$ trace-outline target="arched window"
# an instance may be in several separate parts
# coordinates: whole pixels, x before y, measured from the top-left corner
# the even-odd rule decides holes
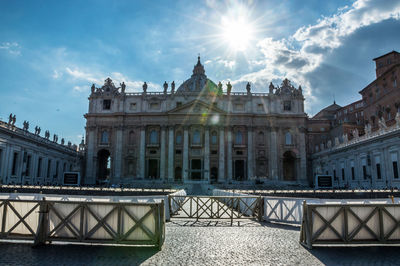
[[[150,133],[150,144],[158,144],[158,132],[156,130],[152,130]]]
[[[101,143],[104,144],[108,144],[109,142],[109,136],[107,131],[103,131],[101,135]]]
[[[200,144],[201,142],[200,134],[199,130],[195,130],[193,133],[192,145],[193,144]]]
[[[213,131],[211,135],[211,144],[215,144],[213,145],[217,144],[217,132]]]
[[[257,140],[258,144],[263,145],[264,145],[264,133],[261,131],[260,131],[257,136]]]
[[[243,144],[243,135],[241,131],[237,131],[235,137],[235,143],[238,144]]]
[[[129,144],[132,145],[135,143],[135,136],[134,131],[130,131],[129,136]]]
[[[181,132],[178,132],[176,136],[176,144],[180,145],[181,143],[182,145],[182,136]]]
[[[285,145],[292,145],[292,137],[290,133],[291,132],[286,132],[285,137]]]

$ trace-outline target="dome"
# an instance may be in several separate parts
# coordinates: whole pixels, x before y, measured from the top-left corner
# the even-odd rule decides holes
[[[200,61],[200,57],[199,55],[197,63],[194,67],[192,77],[182,83],[177,90],[177,92],[197,92],[199,93],[204,91],[208,92],[217,91],[217,86],[214,82],[207,78],[205,74],[204,66],[203,66]]]

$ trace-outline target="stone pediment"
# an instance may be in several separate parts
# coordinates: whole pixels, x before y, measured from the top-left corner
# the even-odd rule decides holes
[[[193,101],[178,107],[174,108],[167,112],[169,114],[221,114],[225,114],[226,112],[217,107],[216,107],[211,104],[206,103],[202,101],[196,100]]]

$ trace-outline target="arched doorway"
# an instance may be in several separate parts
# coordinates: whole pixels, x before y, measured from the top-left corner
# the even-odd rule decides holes
[[[234,180],[241,181],[245,180],[245,161],[243,160],[235,160],[234,165]]]
[[[182,179],[182,168],[178,166],[178,167],[175,168],[175,181],[181,181]]]
[[[287,181],[294,181],[296,178],[296,159],[295,154],[291,151],[286,151],[283,155],[283,179]]]
[[[212,167],[210,173],[210,180],[213,181],[217,181],[218,179],[218,168],[216,167]]]
[[[111,167],[111,161],[110,152],[107,150],[103,149],[97,152],[97,163],[98,167],[97,176],[97,180],[100,182],[105,182],[105,181],[110,179]]]

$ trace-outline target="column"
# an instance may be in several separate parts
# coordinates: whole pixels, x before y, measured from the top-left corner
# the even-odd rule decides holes
[[[269,174],[271,179],[279,180],[278,179],[278,165],[277,142],[277,133],[275,128],[272,128],[270,132],[270,140],[269,159],[269,169],[270,173]]]
[[[232,128],[230,127],[228,127],[227,138],[227,179],[230,181],[232,181],[233,175],[232,168],[233,170],[232,155]]]
[[[173,181],[174,177],[174,127],[172,126],[169,127],[169,131],[168,142],[169,140],[168,147],[168,179],[169,181]]]
[[[140,141],[139,166],[139,177],[141,178],[145,178],[145,155],[146,157],[145,148],[145,128],[143,125],[140,130]]]
[[[95,168],[94,159],[95,161],[95,156],[94,152],[95,146],[95,132],[94,128],[90,127],[88,129],[87,141],[86,162],[86,174],[84,182],[84,184],[93,185],[96,183],[96,179],[95,174],[96,173]],[[42,159],[42,165],[41,170],[43,171],[45,159]],[[44,176],[41,173],[40,177]]]
[[[166,156],[165,152],[166,148],[166,139],[165,141],[166,135],[166,128],[165,126],[161,126],[161,137],[160,160],[160,179],[163,180],[165,179],[165,162]]]
[[[116,142],[115,157],[114,164],[115,168],[113,180],[113,183],[118,184],[120,183],[122,176],[122,160],[123,140],[123,128],[120,126],[116,128]]]
[[[224,127],[221,127],[219,131],[219,166],[218,181],[220,182],[224,182],[225,180],[225,145]]]
[[[210,181],[210,150],[209,131],[209,127],[207,127],[205,128],[204,147],[204,179],[208,181]]]
[[[252,127],[248,127],[247,138],[248,143],[247,144],[247,180],[252,180],[254,177],[253,171],[254,167],[253,152],[253,131]]]
[[[307,175],[307,164],[306,157],[307,159],[306,152],[306,136],[304,132],[306,130],[303,128],[304,129],[300,129],[300,143],[299,147],[300,151],[300,170],[298,183],[302,183],[302,184],[306,185],[308,184]]]
[[[186,126],[184,129],[184,135],[183,158],[183,165],[182,169],[183,173],[182,172],[183,180],[184,181],[186,181],[188,178],[188,145],[189,141],[188,134],[188,129]]]

